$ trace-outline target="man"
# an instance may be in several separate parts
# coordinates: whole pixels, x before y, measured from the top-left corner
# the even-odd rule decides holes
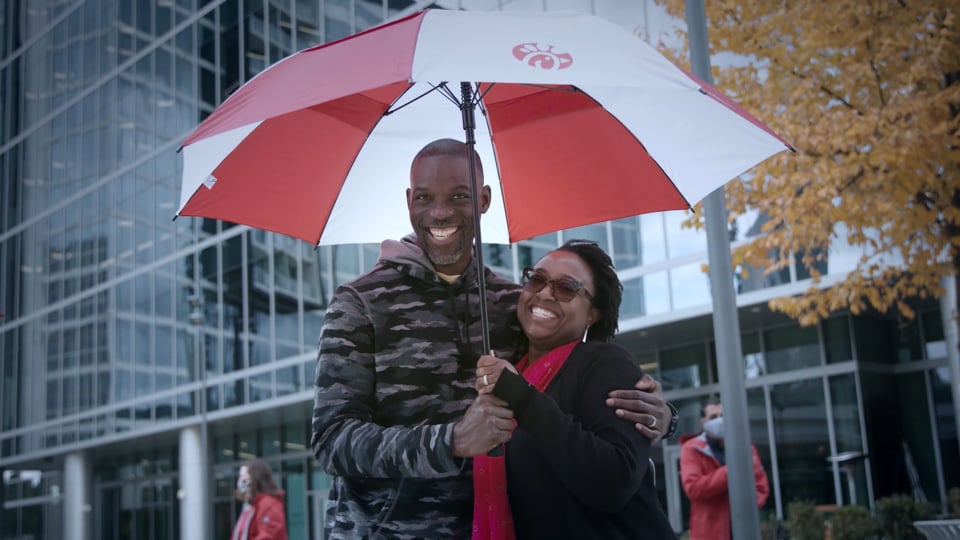
[[[682,486],[690,501],[689,540],[729,540],[731,536],[731,523],[727,467],[725,463],[722,406],[718,399],[712,398],[701,407],[701,424],[703,431],[698,435],[682,441],[680,464]],[[768,481],[755,446],[751,446],[758,507],[763,507],[769,494]]]
[[[473,196],[482,214],[489,208],[490,187],[470,188],[468,146],[452,139],[441,139],[425,146],[412,161],[407,203],[414,234],[399,241],[383,241],[379,262],[369,272],[338,288],[327,310],[319,346],[311,443],[320,466],[334,477],[328,500],[327,538],[468,538],[472,530],[472,463],[469,459],[509,440],[515,423],[505,403],[491,395],[478,397],[474,388],[476,363],[481,353],[477,266],[473,260]],[[527,347],[514,312],[520,287],[485,268],[484,272],[490,343],[497,355],[516,362]],[[661,394],[622,389],[611,394],[608,404],[650,438],[660,437],[673,420]],[[637,389],[656,389],[655,380],[638,381]],[[475,153],[477,184],[482,185],[482,167]]]

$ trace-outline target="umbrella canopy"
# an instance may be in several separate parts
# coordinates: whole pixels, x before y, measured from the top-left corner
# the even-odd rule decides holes
[[[485,166],[485,179],[493,193],[493,204],[481,223],[483,242],[510,243],[553,231],[655,211],[686,208],[766,158],[790,146],[713,87],[684,72],[636,36],[601,18],[583,14],[426,10],[343,39],[295,53],[266,69],[232,94],[183,142],[183,177],[179,215],[215,218],[289,235],[316,244],[372,243],[411,232],[404,194],[412,158],[427,141],[463,134],[474,108],[459,113],[464,101],[477,100],[476,147]]]

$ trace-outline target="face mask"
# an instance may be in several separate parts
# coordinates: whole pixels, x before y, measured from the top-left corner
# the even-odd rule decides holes
[[[714,418],[704,423],[704,431],[709,438],[716,440],[723,440],[724,436],[723,421],[723,416]]]
[[[248,491],[249,487],[249,479],[242,478],[237,480],[237,490],[245,495]]]

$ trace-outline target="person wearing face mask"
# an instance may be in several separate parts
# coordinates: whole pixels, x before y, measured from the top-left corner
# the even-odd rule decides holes
[[[701,407],[701,425],[703,430],[700,434],[681,440],[680,474],[683,488],[690,501],[689,540],[729,540],[731,536],[731,523],[727,467],[725,463],[723,412],[719,399],[713,398]],[[769,485],[756,448],[751,446],[758,507],[763,507],[769,494]]]
[[[237,498],[244,502],[243,508],[232,533],[231,540],[287,540],[284,506],[284,491],[276,485],[269,465],[260,460],[252,460],[240,466],[237,482]]]

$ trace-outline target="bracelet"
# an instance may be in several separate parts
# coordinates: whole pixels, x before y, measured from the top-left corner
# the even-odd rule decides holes
[[[669,426],[667,431],[661,438],[661,440],[671,438],[675,435],[678,429],[679,417],[677,409],[669,402],[665,402],[671,412],[671,417]]]

